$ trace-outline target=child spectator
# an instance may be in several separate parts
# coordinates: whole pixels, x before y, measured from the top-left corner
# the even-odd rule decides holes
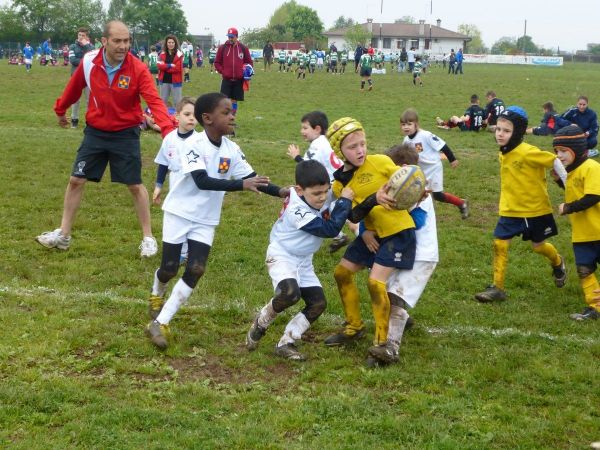
[[[505,300],[507,296],[504,288],[509,246],[512,238],[521,234],[523,240],[531,240],[533,251],[549,260],[555,284],[559,288],[564,286],[567,276],[564,260],[553,245],[545,241],[550,237],[558,234],[547,190],[545,170],[553,168],[558,173],[564,173],[564,169],[556,156],[522,141],[526,131],[528,121],[526,112],[518,106],[510,106],[503,111],[499,117],[495,134],[496,140],[500,147],[500,172],[501,184],[499,206],[499,219],[494,231],[493,252],[493,283],[482,292],[476,294],[474,298],[480,302],[492,302]]]
[[[284,72],[285,70],[286,57],[286,53],[284,49],[280,49],[278,52],[278,62],[279,66],[278,71],[280,72]]]
[[[423,171],[427,180],[433,196],[434,200],[455,205],[459,210],[463,219],[469,218],[469,206],[467,200],[458,197],[452,194],[443,191],[443,167],[440,152],[444,153],[452,168],[456,168],[459,163],[449,146],[439,137],[428,131],[420,129],[417,111],[413,109],[408,109],[402,113],[400,120],[400,127],[402,132],[405,136],[403,143],[412,144],[419,154],[419,165]]]
[[[544,113],[542,120],[539,126],[527,129],[527,134],[531,134],[541,136],[554,135],[556,131],[570,124],[570,122],[564,119],[554,110],[554,106],[552,102],[545,102],[542,106]]]
[[[196,67],[198,68],[202,68],[203,64],[203,53],[202,48],[198,47],[198,48],[196,51]]]
[[[587,305],[581,313],[572,314],[570,318],[580,321],[600,318],[600,299],[595,298],[595,292],[600,286],[594,273],[600,260],[600,164],[587,157],[587,137],[581,128],[576,125],[570,125],[557,131],[553,140],[553,146],[558,158],[564,166],[567,172],[567,179],[565,185],[565,203],[560,204],[558,210],[560,215],[569,215],[572,231],[572,240],[577,270],[584,296]]]
[[[185,151],[180,156],[181,171],[176,183],[172,185],[163,205],[164,214],[163,231],[163,253],[160,267],[155,274],[150,296],[164,298],[168,282],[177,274],[183,242],[188,242],[188,259],[183,276],[176,283],[168,299],[162,307],[159,299],[151,305],[151,313],[157,317],[146,326],[146,334],[154,345],[161,349],[166,349],[168,345],[167,336],[169,332],[168,324],[181,306],[187,301],[200,278],[204,274],[216,227],[219,222],[225,191],[249,190],[282,197],[287,196],[287,189],[282,189],[269,183],[268,177],[256,175],[238,146],[224,136],[232,133],[235,120],[231,100],[221,93],[208,93],[199,97],[195,104],[194,116],[205,130],[187,141]]]
[[[399,358],[399,350],[404,330],[408,327],[409,316],[407,309],[415,307],[437,265],[439,258],[436,219],[432,197],[426,196],[411,213],[416,225],[416,249],[414,266],[412,270],[397,270],[392,273],[387,282],[387,293],[391,303],[387,342],[383,345],[370,347],[369,354],[375,360],[367,363],[371,365],[386,364],[398,362]],[[419,155],[413,146],[407,144],[401,144],[384,152],[399,166],[410,164],[415,166],[418,162]],[[378,245],[372,231],[366,231],[361,235],[369,248],[378,249]]]
[[[589,102],[587,96],[580,96],[576,106],[572,107],[561,116],[568,121],[577,125],[583,130],[586,135],[587,145],[588,150],[595,150],[599,128],[598,120],[596,112],[588,107]],[[592,156],[596,156],[598,153],[596,150]]]
[[[334,178],[333,173],[343,166],[343,162],[335,154],[325,135],[329,125],[327,116],[322,111],[314,111],[304,115],[301,120],[301,134],[305,141],[311,142],[303,158],[300,155],[300,148],[295,144],[289,144],[287,154],[298,163],[304,160],[315,160],[320,162],[326,169],[329,175],[331,184],[334,182]],[[328,250],[333,253],[349,243],[350,239],[342,232],[332,240]],[[357,228],[352,226],[349,228]]]
[[[413,83],[416,87],[417,80],[419,82],[419,86],[422,87],[423,83],[421,77],[421,73],[423,69],[423,63],[421,62],[421,58],[420,56],[416,56],[413,71]]]
[[[444,121],[440,117],[436,117],[437,128],[448,129],[459,127],[461,131],[479,131],[484,123],[485,111],[479,106],[479,98],[476,94],[472,94],[470,101],[471,103],[462,116],[451,116],[448,120]]]
[[[504,111],[505,107],[504,101],[496,97],[496,93],[491,90],[486,93],[486,98],[488,102],[485,109],[485,118],[484,122],[487,126],[488,131],[495,132],[495,129],[498,116]]]
[[[211,48],[209,50],[209,57],[210,73],[213,73],[214,69],[214,62],[216,57],[217,51],[218,50],[215,44],[213,44]]]
[[[247,334],[246,346],[251,351],[257,348],[259,341],[265,334],[268,327],[281,312],[297,303],[302,298],[305,302],[306,307],[289,321],[281,338],[275,348],[275,355],[292,360],[305,360],[304,355],[298,351],[295,343],[323,312],[326,307],[326,298],[321,284],[314,271],[312,259],[325,237],[334,237],[340,232],[351,210],[353,194],[351,188],[345,187],[330,214],[329,209],[332,199],[330,177],[325,167],[316,160],[303,160],[297,164],[295,172],[296,186],[290,190],[290,194],[278,219],[272,227],[266,259],[275,294],[256,316]]]
[[[364,219],[364,227],[376,234],[379,247],[374,253],[362,239],[355,239],[348,247],[343,257],[336,267],[334,273],[345,315],[345,325],[343,330],[325,339],[324,343],[328,346],[342,345],[355,341],[364,335],[365,327],[361,318],[359,290],[355,280],[355,274],[366,268],[370,268],[367,285],[370,294],[375,326],[374,345],[385,345],[387,340],[390,303],[387,293],[386,282],[394,270],[412,270],[415,253],[415,224],[408,211],[388,207],[394,204],[386,200],[385,187],[390,177],[398,168],[387,155],[367,155],[366,137],[362,124],[347,116],[334,122],[328,129],[327,136],[337,156],[344,161],[344,166],[336,171],[333,187],[334,194],[339,197],[344,187],[350,187],[354,192],[353,206],[376,199],[376,206],[368,210]],[[353,214],[348,219],[354,222],[361,219]]]
[[[157,88],[159,86],[158,69],[158,55],[157,51],[156,46],[152,45],[150,48],[150,53],[148,56],[148,65],[150,73],[154,76]]]

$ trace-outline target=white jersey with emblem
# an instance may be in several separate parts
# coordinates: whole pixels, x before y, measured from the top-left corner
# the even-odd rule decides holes
[[[182,176],[181,169],[180,155],[185,146],[187,140],[192,139],[200,133],[194,130],[192,134],[185,139],[179,137],[177,128],[164,137],[161,147],[155,158],[154,163],[167,166],[169,171],[169,186],[171,187],[175,185],[178,178]]]
[[[443,168],[440,153],[441,149],[447,144],[443,140],[436,135],[426,130],[419,130],[413,138],[405,136],[403,143],[411,144],[419,154],[419,159],[418,163],[424,173],[428,183],[429,188],[434,192],[439,192],[443,190]]]
[[[289,198],[286,202],[280,216],[273,226],[270,235],[270,243],[266,253],[269,255],[279,255],[283,254],[301,257],[312,255],[318,250],[321,245],[323,238],[315,236],[309,233],[302,231],[301,228],[306,225],[317,217],[325,217],[328,213],[333,197],[330,190],[328,195],[328,199],[319,211],[309,206],[296,192],[292,187]]]
[[[305,160],[315,160],[321,163],[326,168],[332,183],[334,182],[333,174],[336,170],[343,166],[343,162],[336,156],[330,144],[325,135],[321,135],[312,141],[303,158]]]
[[[235,179],[241,179],[253,173],[253,169],[247,161],[239,146],[225,137],[222,138],[221,147],[216,147],[211,143],[204,131],[187,139],[184,147],[181,151],[179,157],[181,168],[181,176],[176,179],[174,184],[170,186],[170,190],[163,204],[163,210],[179,216],[191,221],[207,225],[218,225],[220,220],[224,191],[199,190],[190,173],[197,170],[206,170],[209,177],[226,180]]]

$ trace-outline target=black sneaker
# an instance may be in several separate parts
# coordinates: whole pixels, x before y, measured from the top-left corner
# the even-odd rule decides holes
[[[475,299],[483,303],[488,303],[502,301],[506,300],[507,298],[506,292],[504,290],[500,289],[493,285],[490,285],[482,292],[475,294]]]
[[[600,312],[599,312],[595,309],[591,307],[586,307],[583,311],[582,313],[575,313],[570,315],[570,318],[577,321],[594,320],[596,320],[600,318]]]
[[[337,237],[333,238],[333,239],[329,246],[329,253],[333,253],[337,251],[343,247],[349,244],[350,240],[348,236],[344,234],[344,235]]]
[[[470,215],[469,205],[467,200],[464,200],[463,204],[459,208],[461,214],[461,218],[463,219],[467,219]]]
[[[266,333],[266,329],[259,326],[258,322],[259,314],[256,315],[256,316],[246,336],[246,346],[249,351],[253,351],[258,347],[259,341]]]
[[[71,119],[71,128],[77,128],[78,126],[78,124],[79,120],[77,119]]]
[[[369,355],[381,362],[388,364],[395,363],[399,361],[399,356],[390,343],[387,343],[379,345],[371,346],[368,350]]]
[[[365,333],[365,329],[363,328],[352,334],[346,334],[345,330],[340,333],[332,335],[328,337],[323,341],[326,346],[337,346],[346,345],[355,342],[363,337]]]
[[[282,346],[275,346],[274,354],[286,359],[297,361],[305,361],[306,359],[304,355],[298,351],[294,343],[290,343]]]
[[[559,265],[552,267],[552,273],[556,287],[561,288],[566,284],[567,276],[566,265],[565,267],[564,258],[560,257],[561,261]]]
[[[404,330],[408,330],[414,327],[415,322],[413,318],[410,316],[409,316],[405,325],[405,326]]]

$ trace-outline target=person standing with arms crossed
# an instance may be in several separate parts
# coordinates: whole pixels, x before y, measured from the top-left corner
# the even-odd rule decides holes
[[[152,76],[145,65],[129,53],[131,42],[129,29],[121,21],[110,21],[105,26],[102,37],[103,47],[85,54],[78,68],[70,79],[60,98],[56,102],[54,108],[60,126],[68,127],[69,123],[65,115],[68,107],[77,101],[86,86],[90,91],[90,99],[86,116],[87,125],[84,131],[84,138],[77,154],[64,198],[64,207],[60,228],[37,236],[36,241],[45,247],[67,250],[71,243],[71,229],[83,196],[86,181],[100,181],[107,165],[110,161],[111,181],[126,184],[133,197],[135,209],[144,236],[140,248],[142,257],[150,257],[157,253],[157,243],[152,235],[148,192],[142,183],[139,123],[143,120],[140,95],[152,110],[155,122],[159,124],[163,137],[172,130],[173,126],[166,109],[156,90]]]
[[[89,32],[87,28],[78,28],[77,39],[69,48],[69,61],[71,65],[71,77],[79,65],[84,55],[89,51],[94,50],[94,46],[91,43],[89,37]],[[72,105],[71,114],[71,128],[77,128],[79,121],[80,98]],[[89,96],[89,89],[85,87],[85,92],[86,100]]]

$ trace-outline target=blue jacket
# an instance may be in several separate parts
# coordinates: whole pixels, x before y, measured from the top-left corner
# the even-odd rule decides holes
[[[23,55],[25,59],[32,59],[34,55],[34,49],[30,46],[25,46],[23,49]]]
[[[585,131],[589,132],[589,137],[596,137],[598,134],[599,126],[596,112],[591,109],[586,109],[584,113],[580,112],[577,107],[572,107],[564,113],[563,113],[562,117],[572,123],[577,124],[585,133]]]

